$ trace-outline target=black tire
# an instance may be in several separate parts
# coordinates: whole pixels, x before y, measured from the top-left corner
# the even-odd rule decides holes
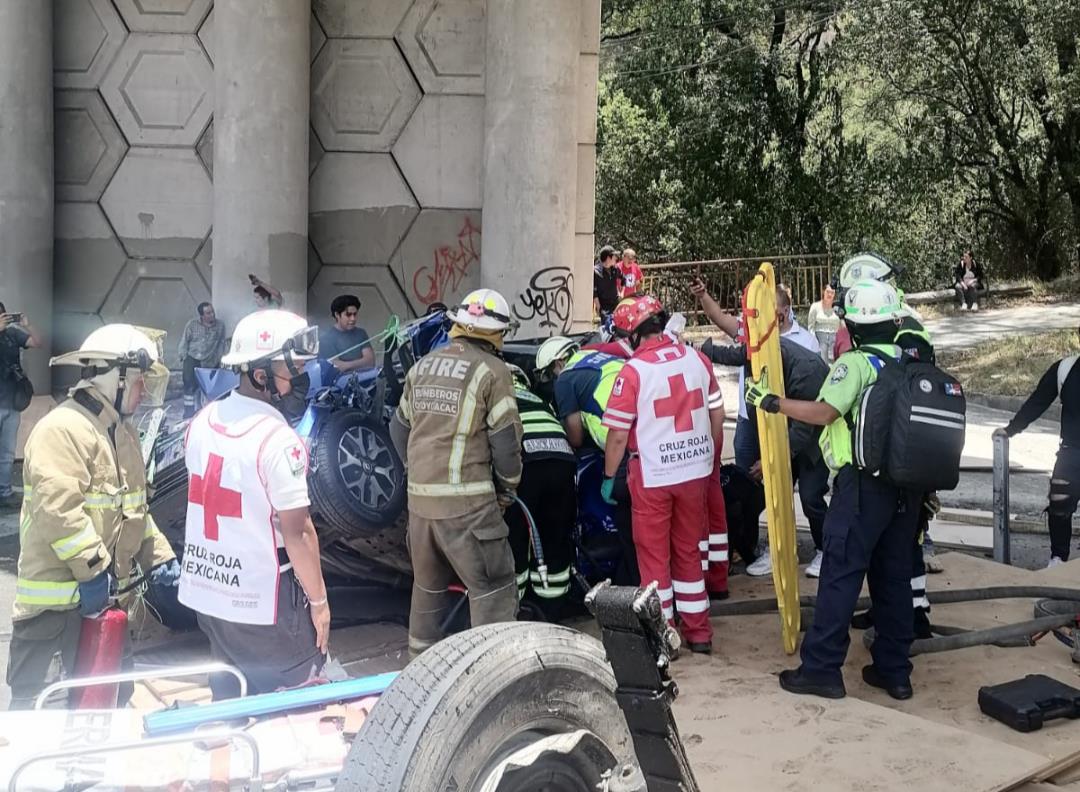
[[[319,429],[314,448],[314,470],[310,477],[310,489],[314,508],[330,527],[344,537],[376,533],[378,529],[394,522],[403,511],[406,499],[404,467],[393,447],[388,431],[381,423],[369,419],[361,411],[343,410],[332,413]]]
[[[519,792],[596,790],[602,772],[633,758],[633,748],[624,717],[614,697],[615,681],[601,645],[594,638],[553,624],[501,623],[470,630],[442,641],[409,665],[380,699],[355,740],[335,789],[339,792],[478,790],[495,764],[517,750],[544,738],[583,729],[591,734],[590,749],[547,758],[505,780],[497,789]]]

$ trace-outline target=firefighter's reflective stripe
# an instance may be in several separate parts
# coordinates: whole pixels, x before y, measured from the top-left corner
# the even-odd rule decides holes
[[[146,514],[143,538],[143,541],[153,538],[158,531],[158,528],[153,518],[150,514]]]
[[[22,578],[17,578],[15,601],[24,605],[39,606],[69,606],[78,604],[79,600],[78,585],[77,581],[35,581]]]
[[[465,483],[461,484],[426,484],[414,483],[410,481],[408,485],[408,492],[415,495],[435,497],[481,495],[495,492],[494,485],[491,481]]]
[[[448,480],[450,484],[461,484],[462,467],[466,446],[473,424],[477,408],[477,393],[484,379],[490,370],[486,364],[481,362],[477,367],[462,399],[459,411],[458,421],[452,445],[448,468]],[[455,492],[450,494],[468,494]]]
[[[140,489],[124,494],[123,499],[123,507],[126,509],[136,509],[146,505],[147,501],[147,494],[145,489]]]
[[[94,529],[93,525],[88,522],[84,527],[74,534],[62,538],[51,543],[52,550],[60,560],[65,561],[77,555],[84,550],[100,542],[100,537]]]
[[[516,407],[516,402],[514,398],[507,396],[494,405],[489,414],[488,419],[489,426],[495,426],[501,421],[510,410]]]
[[[551,431],[565,436],[565,431],[561,423],[557,421],[554,417],[541,411],[532,411],[527,413],[521,411],[521,420],[527,435],[531,427],[534,431],[547,426]]]

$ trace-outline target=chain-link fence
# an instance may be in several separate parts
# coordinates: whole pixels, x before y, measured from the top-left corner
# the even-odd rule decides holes
[[[697,276],[703,279],[709,292],[725,310],[736,310],[740,307],[742,291],[763,262],[770,262],[775,267],[778,282],[790,288],[793,305],[797,308],[807,306],[820,299],[822,289],[832,276],[832,254],[806,254],[747,258],[732,258],[707,261],[652,264],[642,265],[644,277],[644,291],[657,297],[669,312],[682,311],[689,319],[699,315],[699,305],[689,289],[692,282]]]

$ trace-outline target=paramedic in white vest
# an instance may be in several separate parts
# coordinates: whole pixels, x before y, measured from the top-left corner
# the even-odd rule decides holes
[[[626,448],[630,450],[629,479],[634,539],[642,584],[657,581],[664,614],[671,624],[678,611],[683,635],[692,652],[711,653],[712,633],[700,545],[708,521],[707,490],[713,470],[718,437],[722,440],[724,414],[723,399],[710,363],[697,351],[663,333],[669,317],[657,299],[647,296],[635,298],[625,330],[635,351],[616,379],[602,422],[608,431],[605,453],[605,479],[601,492],[609,499],[616,473]]]
[[[330,614],[321,568],[318,539],[309,514],[306,447],[278,410],[278,404],[304,377],[303,364],[318,354],[318,331],[299,316],[279,309],[253,313],[236,324],[230,351],[221,363],[240,372],[238,389],[225,398],[209,405],[194,418],[188,432],[185,457],[189,475],[189,498],[179,600],[197,612],[199,625],[210,641],[213,658],[239,667],[247,678],[249,695],[302,685],[320,673],[328,646]],[[236,682],[225,676],[210,679],[215,700],[238,696]]]

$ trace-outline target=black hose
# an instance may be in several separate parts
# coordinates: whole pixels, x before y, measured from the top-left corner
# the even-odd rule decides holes
[[[912,643],[909,656],[962,649],[982,645],[1032,645],[1031,636],[1050,631],[1076,622],[1078,613],[1067,615],[1055,615],[1018,623],[980,630],[976,630],[950,635],[916,640]],[[874,629],[870,628],[864,633],[863,642],[868,649],[872,644],[875,637]],[[1026,642],[1016,644],[1017,639],[1028,639]]]
[[[1001,599],[1047,599],[1080,602],[1080,589],[1037,586],[999,586],[974,589],[963,589],[927,592],[931,604],[950,604]],[[731,616],[758,615],[776,612],[778,608],[776,598],[764,598],[754,600],[713,602],[710,608],[710,616]],[[806,595],[799,598],[799,604],[802,609],[813,608],[816,604],[816,596]],[[862,610],[871,607],[871,599],[863,597],[856,604],[856,610]]]

